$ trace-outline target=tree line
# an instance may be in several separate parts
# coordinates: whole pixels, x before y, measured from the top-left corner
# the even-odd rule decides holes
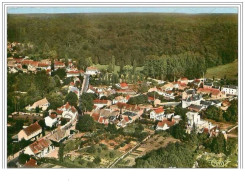
[[[162,77],[166,76],[171,78],[178,74],[182,75],[185,74],[199,76],[203,70],[210,67],[231,62],[237,59],[238,44],[238,19],[237,14],[200,14],[196,15],[170,14],[71,14],[51,14],[19,15],[9,14],[7,34],[10,42],[17,41],[26,44],[31,43],[28,47],[20,48],[17,51],[23,56],[27,55],[36,60],[43,58],[70,58],[74,59],[80,64],[108,64],[111,71],[116,66],[132,65],[132,67],[139,66],[150,66],[159,67],[158,71],[150,70],[149,76]],[[160,58],[152,60],[150,56],[156,56]]]

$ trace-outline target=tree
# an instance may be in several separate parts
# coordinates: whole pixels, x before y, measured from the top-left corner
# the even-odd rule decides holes
[[[40,109],[38,105],[35,110],[37,114],[38,113],[40,112]]]
[[[128,100],[128,104],[134,104],[132,105],[138,104],[136,105],[141,104],[148,104],[148,96],[144,95],[137,95],[139,96],[132,97]]]
[[[146,82],[143,82],[139,88],[138,91],[138,93],[144,93],[148,91],[148,87]]]
[[[86,131],[84,132],[90,131],[94,131],[96,128],[95,122],[94,122],[93,118],[89,115],[86,114],[80,117],[79,118],[79,119],[76,125],[76,129],[78,129],[78,130],[83,132]]]
[[[230,121],[234,123],[238,121],[238,100],[233,100],[232,99],[231,104],[223,115],[226,121]]]
[[[76,94],[73,92],[69,92],[65,99],[65,102],[69,102],[70,105],[75,106],[77,105],[78,98]]]
[[[59,77],[62,81],[66,76],[66,70],[62,68],[60,68],[55,71],[53,71],[53,76],[58,75],[56,76],[60,76]]]
[[[96,164],[100,164],[101,160],[99,156],[98,156],[92,161]]]
[[[223,121],[223,111],[219,108],[215,106],[212,105],[210,106],[203,112],[202,113],[203,117],[206,118],[212,119],[218,122]]]
[[[64,158],[64,144],[62,143],[59,144],[59,149],[58,154],[60,163],[61,162],[63,162]]]
[[[81,108],[82,112],[91,111],[93,108],[93,101],[96,97],[96,95],[91,93],[83,93],[80,98],[80,107],[81,105],[80,110]]]
[[[21,153],[18,158],[19,163],[23,165],[24,164],[28,161],[30,160],[30,155],[23,153]]]
[[[211,147],[211,151],[217,154],[221,153],[225,153],[226,149],[226,141],[223,134],[221,133],[219,133],[218,136],[213,138],[212,140]]]

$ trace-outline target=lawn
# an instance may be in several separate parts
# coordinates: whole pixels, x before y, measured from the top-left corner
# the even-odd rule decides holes
[[[229,79],[238,79],[238,61],[236,60],[233,62],[228,64],[216,66],[216,67],[209,68],[207,69],[207,73],[205,75],[206,78],[213,78],[213,75],[216,78],[223,78],[226,74],[226,78]]]

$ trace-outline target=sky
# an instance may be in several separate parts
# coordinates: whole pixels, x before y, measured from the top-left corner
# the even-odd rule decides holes
[[[157,6],[159,7],[8,7],[8,13],[11,14],[18,14],[39,13],[124,13],[133,12],[154,13],[184,13],[189,14],[210,13],[238,13],[238,9],[235,7],[161,7]]]

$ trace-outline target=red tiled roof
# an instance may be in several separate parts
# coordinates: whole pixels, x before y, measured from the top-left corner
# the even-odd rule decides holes
[[[33,168],[37,167],[37,161],[35,159],[31,158],[30,159],[30,160],[25,163],[24,166],[25,167],[32,168],[33,166]]]
[[[199,88],[197,92],[198,92],[202,93],[200,92],[207,93],[212,93],[213,95],[217,95],[221,92],[220,91],[219,89],[209,88]]]
[[[101,100],[97,99],[93,101],[95,105],[96,104],[107,104],[108,102],[108,100]]]
[[[41,129],[41,126],[37,123],[39,122],[35,122],[35,123],[31,125],[24,129],[24,131],[26,134],[28,136],[32,134]]]
[[[179,79],[183,81],[184,80],[188,80],[188,78],[184,77],[183,78]]]
[[[60,66],[60,65],[64,66],[66,65],[62,62],[58,61],[54,61],[54,66]]]
[[[34,61],[32,60],[24,60],[20,62],[22,63],[20,64],[30,64]]]
[[[128,87],[127,83],[120,83],[120,87]]]
[[[39,153],[41,151],[51,145],[51,141],[47,139],[41,138],[43,139],[38,140],[33,143],[29,145],[30,148],[33,152],[35,154]]]
[[[125,122],[129,122],[129,118],[130,117],[126,116],[123,118]]]
[[[148,101],[154,101],[154,97],[148,97]]]
[[[164,112],[164,109],[161,107],[158,108],[153,111],[157,114]]]
[[[94,114],[93,112],[92,117],[95,121],[98,121],[100,117],[99,114],[95,113]]]
[[[23,58],[14,58],[14,59],[17,63],[21,63],[19,62],[23,61]]]
[[[160,122],[159,121],[157,126],[162,127],[163,127],[166,123],[168,127],[170,127],[174,125],[176,123],[173,121],[164,120]]]
[[[50,65],[48,64],[44,63],[40,63],[39,62],[38,67],[48,67]]]

